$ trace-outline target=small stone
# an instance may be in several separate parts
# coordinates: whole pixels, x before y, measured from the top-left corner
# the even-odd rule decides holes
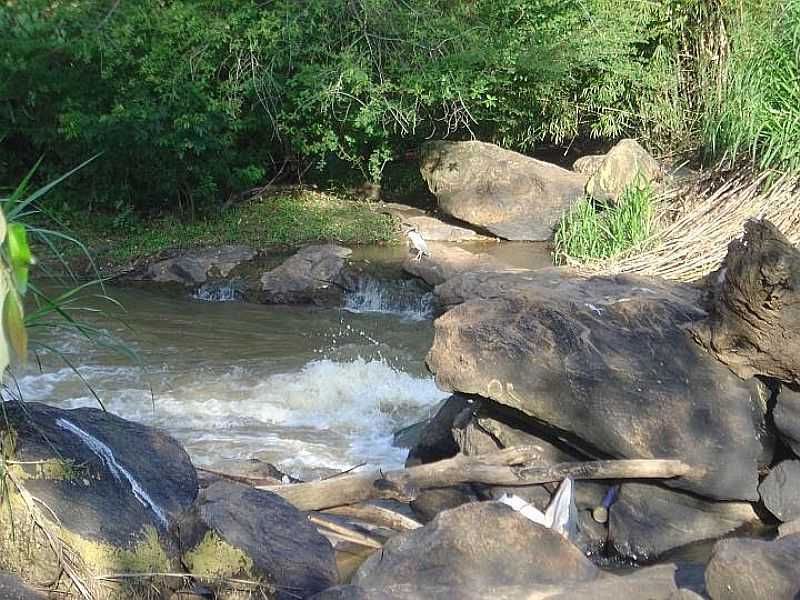
[[[759,491],[763,504],[773,515],[783,522],[789,521],[800,518],[800,460],[788,460],[782,462],[773,468],[769,474],[759,486]]]

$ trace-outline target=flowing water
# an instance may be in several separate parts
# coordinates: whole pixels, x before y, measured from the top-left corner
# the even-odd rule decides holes
[[[392,302],[392,294],[371,281],[348,298],[345,311],[253,305],[236,302],[209,302],[156,290],[112,289],[109,294],[126,306],[125,323],[104,322],[103,326],[138,352],[141,366],[70,331],[43,339],[71,362],[109,410],[121,416],[164,429],[181,441],[197,464],[221,468],[228,459],[256,457],[274,463],[293,475],[304,477],[325,474],[363,463],[397,466],[405,459],[405,451],[391,446],[392,431],[426,417],[446,395],[437,389],[423,362],[432,340],[429,299],[400,286],[400,301]],[[26,401],[40,401],[66,408],[98,405],[87,385],[54,352],[41,353],[41,370],[34,360],[17,380]],[[226,300],[231,297],[224,291],[211,299]]]

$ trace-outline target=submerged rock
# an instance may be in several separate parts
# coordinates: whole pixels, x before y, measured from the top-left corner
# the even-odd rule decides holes
[[[303,515],[283,498],[272,493],[229,482],[217,482],[202,491],[193,514],[183,521],[181,535],[184,562],[192,574],[212,580],[219,579],[216,589],[217,598],[247,598],[262,594],[281,600],[307,597],[334,585],[337,581],[336,563],[332,546]],[[225,583],[226,578],[256,582],[254,586],[237,593],[241,585]]]
[[[774,467],[759,487],[759,491],[763,504],[775,517],[784,522],[800,519],[800,460],[785,460]]]
[[[780,538],[774,541],[767,541],[747,539],[733,539],[721,540],[715,545],[711,559],[706,569],[705,579],[707,592],[712,600],[749,600],[758,599],[783,600],[794,600],[800,596],[800,533]]]
[[[758,468],[769,459],[764,421],[766,406],[763,389],[756,381],[742,381],[702,350],[685,332],[683,327],[706,316],[697,305],[699,292],[693,287],[627,275],[611,277],[579,277],[559,269],[522,273],[466,273],[438,287],[436,292],[444,305],[460,304],[436,320],[434,343],[427,360],[441,388],[487,397],[518,410],[532,420],[569,435],[575,443],[616,458],[682,458],[695,468],[688,476],[668,482],[670,486],[681,487],[716,499],[757,500]]]
[[[707,309],[709,317],[691,325],[691,330],[697,340],[715,356],[743,378],[759,375],[768,376],[795,385],[800,384],[800,253],[772,223],[761,221],[747,221],[743,237],[730,243],[727,255],[718,271],[709,278]]]
[[[584,195],[585,176],[487,143],[475,141],[459,142],[435,141],[423,145],[421,172],[430,189],[436,196],[441,210],[454,217],[485,229],[502,238],[513,240],[542,241],[552,238],[553,228],[565,211]]]
[[[634,139],[623,139],[616,144],[603,158],[592,172],[591,177],[586,185],[586,193],[597,200],[615,203],[625,189],[632,185],[643,184],[652,184],[662,178],[664,174],[662,166]]]
[[[187,286],[199,286],[214,278],[225,278],[237,267],[251,260],[256,256],[256,252],[247,246],[239,245],[230,245],[226,246],[193,250],[172,258],[170,258],[148,265],[144,278],[161,283],[177,283]]]
[[[505,586],[552,585],[592,580],[598,577],[599,571],[575,546],[553,531],[534,524],[505,505],[493,502],[469,504],[440,513],[432,522],[421,528],[400,534],[388,541],[381,552],[374,554],[359,568],[352,582],[367,589],[389,590],[396,586],[406,586],[407,597],[431,597],[424,592],[429,588],[446,588],[453,598],[494,597],[486,592]]]
[[[125,420],[100,410],[88,408],[65,410],[34,403],[6,403],[4,407],[9,421],[0,420],[0,431],[5,451],[13,451],[18,463],[11,468],[12,476],[38,501],[34,506],[16,489],[6,488],[12,512],[0,510],[0,567],[14,571],[26,581],[41,586],[67,585],[56,553],[44,533],[45,529],[56,539],[61,539],[76,556],[77,571],[98,598],[125,596],[140,585],[146,589],[151,582],[134,578],[115,587],[105,582],[100,587],[93,576],[108,573],[174,572],[180,570],[178,543],[175,533],[178,522],[190,508],[198,492],[197,476],[187,454],[174,439],[151,428]],[[32,527],[31,514],[44,529]]]
[[[341,304],[342,296],[344,291],[338,280],[347,259],[352,252],[350,249],[332,244],[306,246],[278,267],[263,274],[261,278],[261,301],[267,304],[320,304],[328,306]]]
[[[610,508],[609,540],[620,555],[636,560],[652,560],[670,550],[701,540],[717,539],[747,523],[758,520],[750,503],[734,502],[710,502],[688,494],[664,488],[655,484],[623,483],[617,500]]]

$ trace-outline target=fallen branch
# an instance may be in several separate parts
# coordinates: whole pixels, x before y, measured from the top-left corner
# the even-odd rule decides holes
[[[369,536],[365,535],[350,528],[318,515],[310,514],[308,516],[309,521],[320,527],[327,529],[350,542],[363,546],[375,549],[379,549],[384,546],[381,542]]]
[[[453,458],[408,468],[384,472],[380,470],[352,474],[331,479],[295,484],[257,487],[281,495],[299,509],[304,511],[319,510],[358,503],[377,498],[392,499],[407,502],[416,498],[421,489],[448,487],[468,482],[505,486],[526,486],[559,481],[569,477],[576,479],[630,479],[669,478],[686,475],[693,469],[681,460],[656,459],[610,460],[538,466],[537,461],[540,451],[532,447],[517,447],[490,454],[473,457],[459,455]]]
[[[348,505],[327,509],[325,513],[347,517],[353,519],[399,531],[412,530],[420,527],[423,525],[414,519],[392,510],[383,507],[372,505]]]

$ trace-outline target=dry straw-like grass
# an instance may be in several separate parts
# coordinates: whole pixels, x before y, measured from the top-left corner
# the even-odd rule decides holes
[[[767,219],[779,228],[794,245],[800,244],[800,177],[766,172],[756,176],[749,172],[745,172],[721,184],[710,177],[704,183],[695,185],[691,191],[676,189],[667,193],[659,200],[660,226],[657,233],[634,249],[610,260],[586,265],[581,268],[594,273],[611,274],[624,272],[655,276],[682,281],[696,281],[718,268],[726,254],[729,243],[742,234],[744,223],[750,219]]]

